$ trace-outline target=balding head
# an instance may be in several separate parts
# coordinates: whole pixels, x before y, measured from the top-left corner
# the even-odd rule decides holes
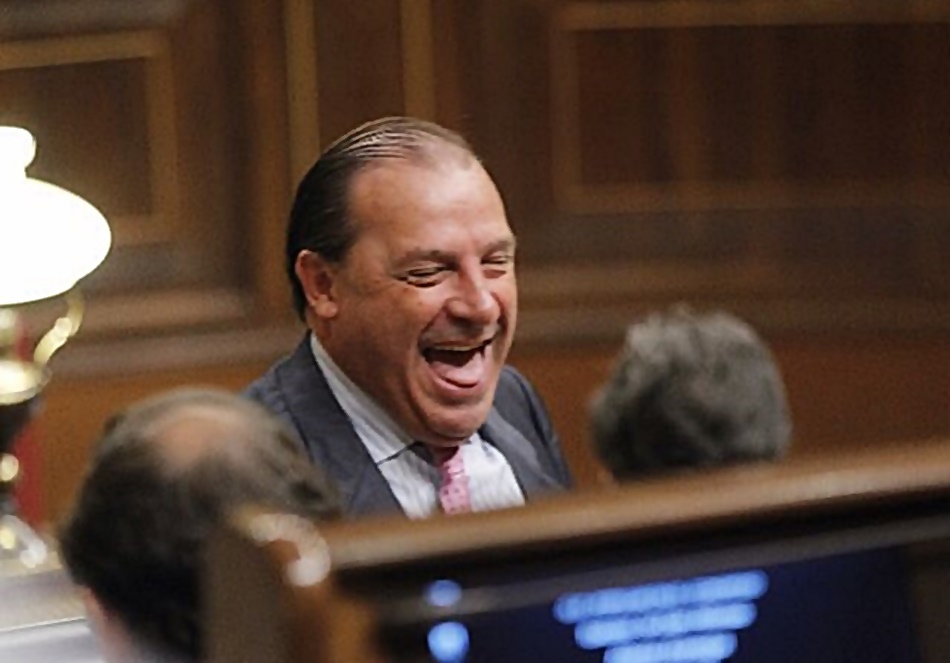
[[[173,660],[194,661],[201,657],[202,643],[199,630],[201,605],[197,582],[201,551],[205,538],[230,510],[244,503],[258,503],[320,520],[338,514],[338,497],[327,479],[313,466],[300,445],[278,420],[255,404],[222,391],[189,389],[169,392],[138,403],[113,419],[106,427],[72,513],[61,533],[64,561],[77,583],[88,588],[105,609],[119,620],[144,651],[157,652]]]
[[[142,401],[115,417],[106,427],[107,434],[101,444],[100,454],[107,453],[116,444],[148,446],[160,455],[164,469],[169,472],[186,472],[206,462],[228,465],[245,464],[259,461],[261,455],[272,451],[276,446],[299,456],[302,449],[282,423],[263,412],[258,405],[223,391],[204,389],[180,389]]]

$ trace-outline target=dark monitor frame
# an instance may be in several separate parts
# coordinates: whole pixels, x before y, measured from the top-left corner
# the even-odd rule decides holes
[[[647,482],[615,490],[566,496],[520,509],[419,522],[373,520],[321,528],[284,515],[250,510],[235,515],[230,527],[216,537],[211,550],[209,622],[212,660],[323,662],[359,660],[388,661],[385,645],[450,614],[473,614],[502,595],[528,602],[544,600],[553,593],[588,588],[608,581],[632,584],[860,550],[912,544],[924,546],[950,539],[950,440],[902,445],[882,451],[745,468]],[[433,608],[420,599],[420,591],[435,578],[453,578],[468,588],[467,597],[449,610]],[[934,555],[947,559],[942,547]]]

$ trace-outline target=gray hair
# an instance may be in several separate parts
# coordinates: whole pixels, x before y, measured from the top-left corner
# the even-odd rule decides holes
[[[781,374],[769,349],[750,326],[723,311],[700,315],[681,306],[668,313],[655,313],[628,327],[625,344],[610,378],[595,395],[591,410],[592,436],[596,454],[617,479],[627,479],[684,467],[709,467],[745,461],[777,459],[787,451],[791,435],[791,422]]]

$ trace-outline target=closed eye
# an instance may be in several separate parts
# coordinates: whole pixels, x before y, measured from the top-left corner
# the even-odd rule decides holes
[[[514,255],[509,253],[495,254],[484,259],[482,263],[486,276],[493,277],[503,276],[509,272],[513,266],[514,262]]]
[[[410,285],[418,287],[430,287],[438,284],[444,278],[447,273],[447,268],[440,266],[432,266],[430,267],[416,268],[409,270],[398,278]]]

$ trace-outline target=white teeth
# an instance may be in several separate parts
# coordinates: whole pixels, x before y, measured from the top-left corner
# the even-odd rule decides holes
[[[431,349],[442,351],[462,352],[466,352],[478,349],[482,347],[485,343],[479,343],[474,345],[460,346],[436,346]]]
[[[469,352],[483,350],[494,341],[494,336],[481,341],[465,344],[454,344],[450,343],[429,345],[424,348],[423,352],[434,351],[463,352]]]

